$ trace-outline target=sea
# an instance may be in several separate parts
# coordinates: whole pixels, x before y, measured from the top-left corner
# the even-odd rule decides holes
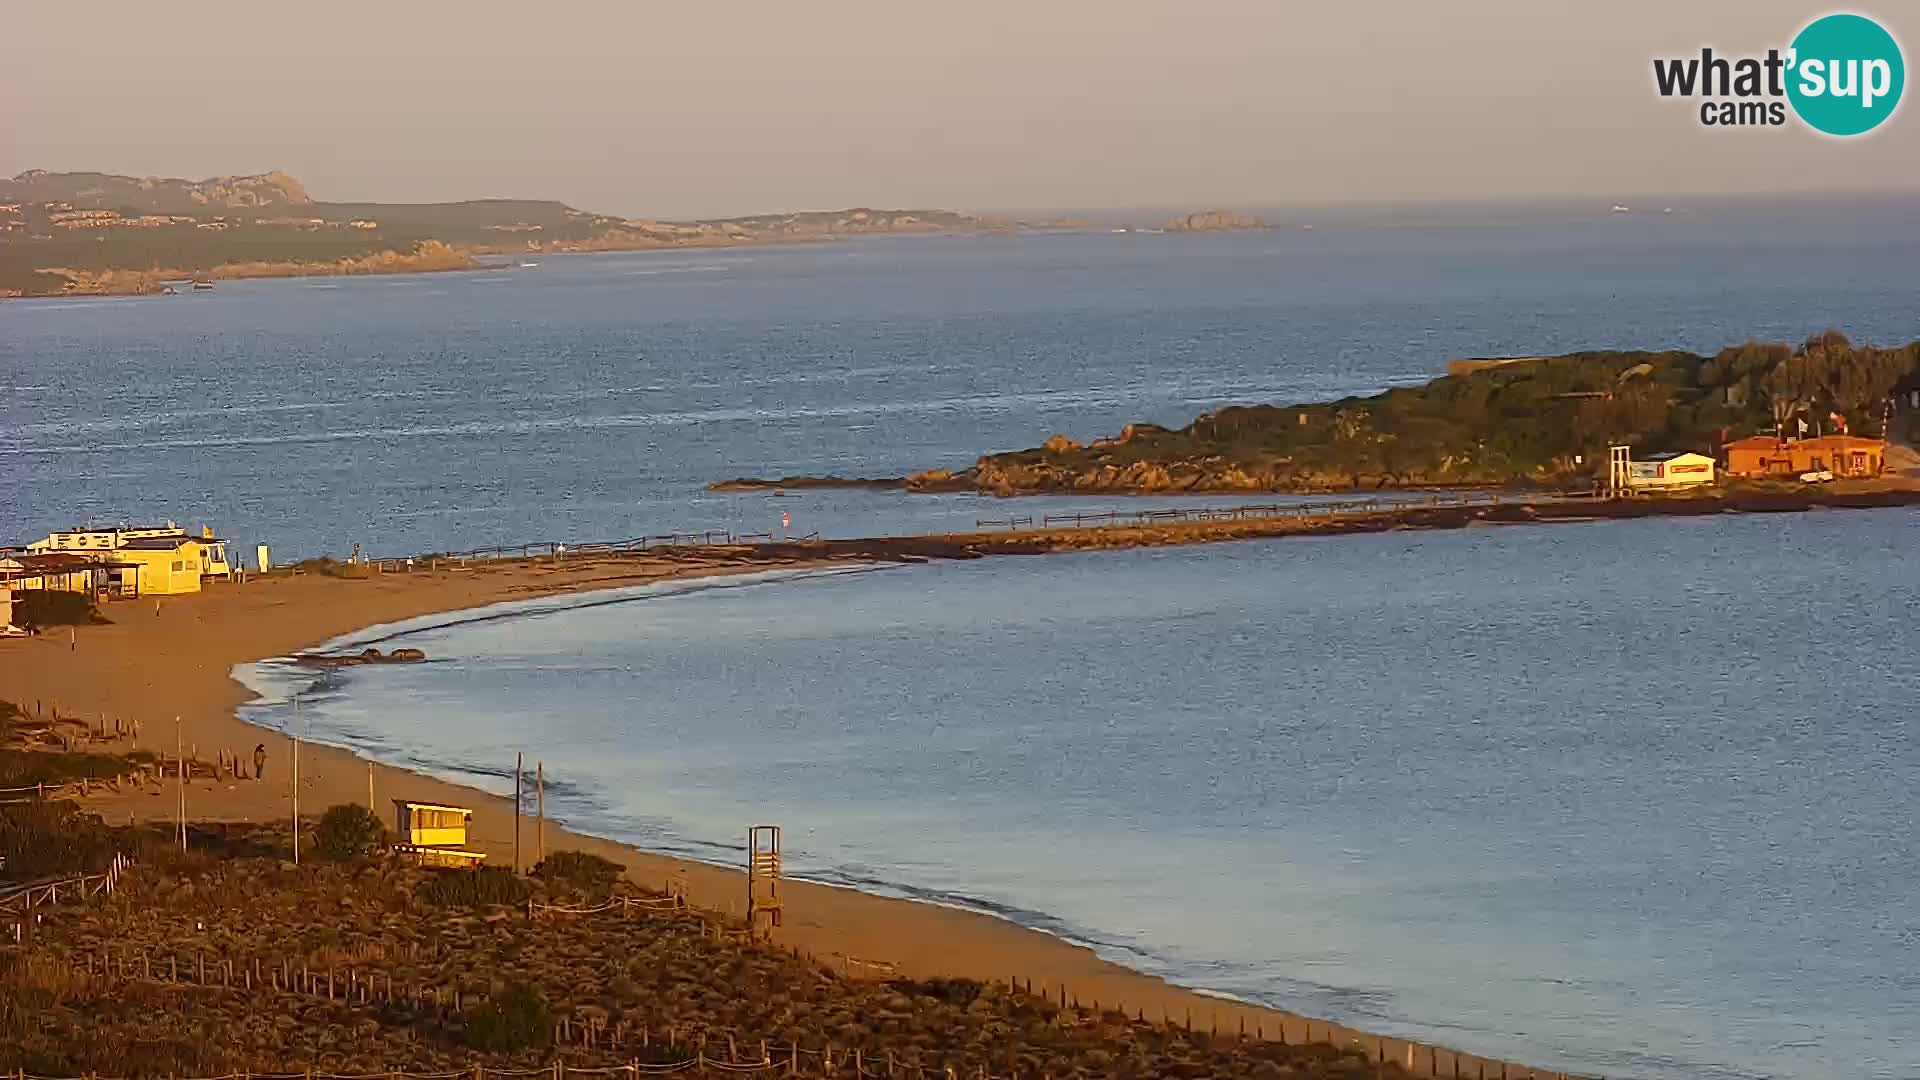
[[[287,728],[296,691],[310,737],[503,792],[516,752],[545,764],[548,811],[587,831],[719,863],[737,862],[747,824],[783,825],[790,873],[873,891],[967,906],[1087,944],[1117,961],[1212,992],[1548,1068],[1615,1077],[1920,1077],[1920,854],[1912,834],[1920,669],[1920,511],[1892,509],[1501,527],[747,576],[506,605],[368,629],[333,644],[410,643],[429,663],[313,674],[270,659],[235,672],[261,693],[247,717]],[[1425,381],[1461,357],[1798,339],[1833,326],[1875,344],[1920,338],[1920,198],[1672,205],[1272,212],[1273,231],[1193,236],[1110,232],[880,239],[774,248],[521,258],[476,273],[241,282],[178,297],[0,301],[0,542],[84,522],[173,519],[288,558],[419,553],[718,529],[850,536],[947,530],[1012,516],[1188,504],[1176,498],[1015,498],[863,491],[709,493],[707,482],[740,475],[900,475],[1063,434],[1085,440],[1141,420],[1177,425],[1224,403],[1323,400]]]

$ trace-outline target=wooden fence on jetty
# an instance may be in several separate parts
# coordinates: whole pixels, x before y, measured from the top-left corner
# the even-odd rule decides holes
[[[631,1057],[627,1064],[596,1068],[568,1065],[561,1060],[538,1070],[500,1070],[480,1064],[450,1072],[347,1074],[300,1072],[230,1074],[201,1080],[463,1080],[470,1077],[634,1077],[678,1072],[759,1073],[915,1080],[1043,1080],[1038,1076],[990,1073],[982,1066],[929,1068],[857,1047],[758,1039],[730,1030],[678,1025],[659,1026],[563,1014],[554,1021],[553,1047]],[[202,950],[116,949],[110,946],[69,956],[75,974],[94,979],[185,985],[251,995],[296,995],[409,1013],[420,1019],[452,1020],[487,1000],[451,984],[429,985],[396,978],[376,966],[314,967],[305,959],[242,957]],[[1371,1062],[1397,1065],[1410,1075],[1431,1080],[1581,1080],[1572,1074],[1543,1071],[1411,1041],[1364,1033],[1325,1021],[1282,1016],[1270,1033],[1263,1023],[1223,1030],[1217,1020],[1196,1025],[1191,1011],[1150,1022],[1142,1009],[1130,1015],[1122,1002],[1085,1004],[1063,984],[1039,984],[1015,977],[1004,980],[1009,992],[1048,1002],[1076,1025],[1097,1021],[1139,1024],[1196,1041],[1225,1042],[1271,1041],[1283,1045],[1325,1044],[1359,1053]],[[617,896],[599,905],[569,907],[531,902],[517,910],[527,925],[558,918],[660,918],[699,922],[702,935],[750,943],[754,932],[714,914],[691,909],[678,894],[655,897]],[[874,978],[893,977],[892,965],[841,957],[839,966],[790,946],[792,955],[822,968],[826,975],[851,977],[856,964]],[[0,1080],[70,1080],[0,1070]],[[116,859],[116,875],[127,863]]]

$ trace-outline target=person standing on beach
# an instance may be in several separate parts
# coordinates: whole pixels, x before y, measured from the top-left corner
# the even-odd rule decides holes
[[[253,753],[254,771],[253,779],[258,780],[263,778],[265,765],[267,757],[267,752],[263,744],[257,744]]]

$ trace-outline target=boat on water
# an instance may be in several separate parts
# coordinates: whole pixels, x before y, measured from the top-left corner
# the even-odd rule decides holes
[[[1614,204],[1611,208],[1610,212],[1616,214],[1622,214],[1631,213],[1630,208],[1624,205]]]
[[[197,279],[192,282],[192,289],[196,291],[209,291],[214,289],[214,284],[211,280]]]
[[[178,295],[178,290],[171,285],[164,285],[161,290],[161,295]]]

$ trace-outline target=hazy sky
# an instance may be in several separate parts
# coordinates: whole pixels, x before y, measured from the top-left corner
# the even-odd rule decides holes
[[[1824,3],[1501,0],[1288,3],[1281,0],[637,0],[328,0],[324,3],[115,0],[7,0],[0,24],[0,174],[34,167],[190,176],[286,169],[321,199],[435,200],[500,195],[559,198],[585,208],[633,215],[684,216],[867,204],[978,209],[1436,201],[1667,193],[1920,188],[1920,117],[1912,100],[1876,135],[1841,143],[1798,129],[1703,130],[1691,105],[1654,95],[1651,57],[1781,47]],[[1920,6],[1883,0],[1875,14],[1903,41],[1911,68],[1920,39]]]

